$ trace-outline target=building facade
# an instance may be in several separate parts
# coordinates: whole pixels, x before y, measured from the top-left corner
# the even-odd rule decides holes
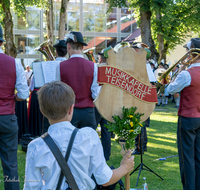
[[[137,25],[135,20],[133,11],[126,8],[118,9],[120,8],[113,8],[112,12],[107,13],[108,5],[104,3],[104,0],[70,0],[68,4],[67,13],[67,21],[65,24],[66,33],[73,31],[79,31],[83,33],[84,39],[87,44],[88,42],[88,48],[92,47],[96,47],[95,54],[102,49],[110,46],[114,46],[118,42],[119,42],[135,31],[138,35]],[[13,17],[14,27],[14,41],[17,48],[18,53],[17,58],[21,59],[24,65],[30,65],[33,61],[37,60],[42,61],[42,53],[33,50],[47,39],[46,22],[45,11],[37,8],[38,7],[27,7],[27,15],[26,13],[27,25],[23,19],[18,17],[12,12]],[[55,41],[58,37],[59,21],[59,15],[61,3],[60,0],[55,0],[53,5],[54,13],[54,31]]]

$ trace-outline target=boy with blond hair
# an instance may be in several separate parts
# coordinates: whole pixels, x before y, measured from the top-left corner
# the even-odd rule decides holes
[[[99,185],[107,186],[113,184],[126,174],[134,169],[134,156],[129,157],[131,153],[129,151],[123,159],[119,168],[112,170],[110,168],[106,163],[103,152],[100,140],[96,131],[89,127],[85,127],[78,130],[71,151],[68,161],[68,165],[80,190],[91,190],[95,188],[95,182],[91,179],[92,173]],[[50,124],[48,131],[48,133],[52,138],[64,156],[66,152],[71,134],[75,128],[70,122],[72,118],[75,99],[75,95],[71,87],[62,82],[56,81],[44,85],[38,92],[38,98],[41,111],[49,120]],[[54,156],[49,148],[41,137],[39,137],[31,142],[28,146],[28,149],[26,159],[26,169],[25,174],[26,178],[24,186],[25,190],[31,189],[32,190],[45,189],[43,190],[52,189],[56,189],[61,170]],[[64,190],[68,188],[68,184],[64,179],[60,188]]]

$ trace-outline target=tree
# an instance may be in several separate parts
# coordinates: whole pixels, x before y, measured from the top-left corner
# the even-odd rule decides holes
[[[36,5],[39,7],[45,7],[46,5],[46,0],[0,0],[0,10],[1,18],[3,19],[3,23],[0,23],[4,26],[5,42],[6,40],[5,47],[5,53],[10,56],[15,57],[17,56],[17,52],[16,47],[13,41],[13,24],[12,17],[10,9],[13,8],[14,12],[16,13],[18,17],[22,17],[25,21],[26,17],[26,6],[32,6]]]
[[[1,3],[1,7],[3,10],[4,14],[3,21],[5,28],[4,32],[5,36],[6,45],[5,46],[5,54],[9,55],[13,57],[15,57],[17,56],[17,52],[16,47],[13,41],[13,24],[12,17],[10,9],[10,1],[8,0],[1,0],[0,3]]]
[[[142,42],[148,45],[152,53],[151,55],[153,59],[157,60],[159,55],[155,47],[154,40],[153,42],[151,31],[151,19],[152,15],[151,8],[151,0],[130,0],[130,4],[127,4],[126,0],[106,0],[107,3],[109,3],[109,7],[108,11],[109,11],[113,8],[111,7],[120,7],[118,8],[127,7],[134,8],[139,17],[139,26],[140,26]]]
[[[185,37],[187,37],[189,31],[199,31],[200,21],[198,17],[200,10],[200,2],[197,0],[129,0],[129,4],[124,0],[106,0],[109,5],[110,10],[114,6],[122,7],[125,6],[131,7],[135,9],[135,13],[138,18],[138,22],[141,29],[141,34],[142,42],[146,43],[149,46],[152,53],[152,57],[157,61],[164,59],[166,63],[166,56],[170,49],[174,49],[176,45],[184,42]]]

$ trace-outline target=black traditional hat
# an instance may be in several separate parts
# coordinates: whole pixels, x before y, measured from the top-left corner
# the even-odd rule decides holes
[[[149,49],[149,48],[145,43],[139,42],[133,42],[132,44],[132,48],[143,48],[141,47],[145,48]]]
[[[146,59],[149,59],[151,55],[151,51],[150,51],[148,46],[144,43],[140,42],[133,42],[131,47],[134,48],[140,48],[138,49],[142,48],[146,49],[144,50],[148,52],[147,53]]]
[[[164,64],[164,68],[167,69],[169,68],[169,65],[168,64]]]
[[[58,40],[57,43],[52,47],[58,48],[56,47],[61,48],[66,48],[67,46],[66,42],[64,41],[66,40]]]
[[[1,25],[0,27],[0,41],[6,42],[5,41],[3,38],[3,31]]]
[[[99,53],[98,51],[98,55],[104,56],[104,49],[102,49]]]
[[[153,62],[149,61],[149,64],[153,66],[155,66],[155,64]]]
[[[86,45],[88,44],[84,43],[83,36],[81,32],[72,32],[74,31],[70,32],[70,34],[67,34],[66,37],[66,43],[71,42],[80,43],[84,45],[82,46],[88,46]]]
[[[189,50],[193,48],[200,48],[200,38],[190,38],[192,39],[183,46],[183,47],[188,49]]]
[[[161,62],[158,64],[164,66],[164,64],[165,63]]]

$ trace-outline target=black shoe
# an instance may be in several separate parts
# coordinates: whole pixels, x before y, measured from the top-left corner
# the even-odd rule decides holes
[[[140,155],[141,153],[141,151],[140,151],[136,148],[132,151],[134,152],[130,155]],[[142,153],[143,154],[144,154],[144,150]]]
[[[144,146],[143,151],[147,151],[147,147],[145,147]]]
[[[161,106],[157,104],[156,107],[159,106]]]
[[[165,104],[162,104],[162,107],[165,107]]]

